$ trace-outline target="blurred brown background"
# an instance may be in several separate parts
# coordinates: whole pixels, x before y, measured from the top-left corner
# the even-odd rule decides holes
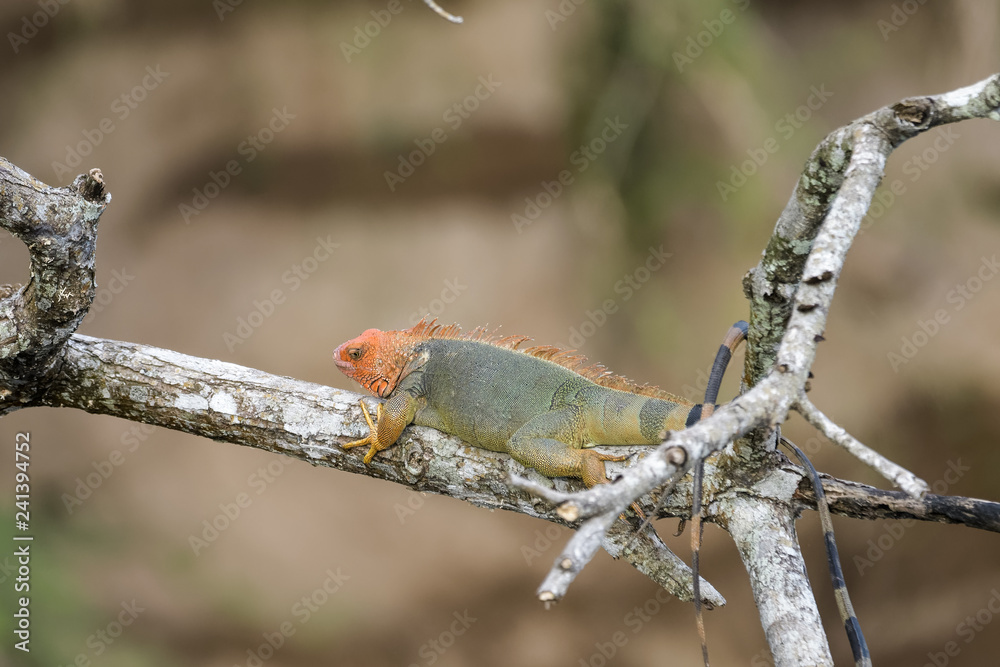
[[[0,7],[0,153],[46,183],[63,186],[84,170],[100,166],[113,199],[100,224],[98,301],[80,333],[151,344],[354,390],[328,360],[333,346],[369,327],[404,328],[426,311],[469,328],[487,323],[549,343],[572,344],[620,373],[691,395],[729,323],[748,314],[739,279],[756,261],[809,153],[825,133],[904,96],[948,91],[988,77],[1000,63],[1000,9],[990,0],[824,3],[653,1],[449,2],[466,24],[449,25],[417,0],[350,2],[9,0]],[[0,524],[13,523],[11,445],[18,430],[31,432],[34,542],[32,653],[13,652],[9,614],[4,614],[1,659],[20,665],[331,665],[699,665],[692,609],[675,601],[658,603],[653,583],[601,553],[554,610],[543,611],[532,594],[568,532],[521,516],[491,513],[457,502],[247,449],[79,412],[35,409],[3,418]],[[877,206],[848,263],[815,370],[812,396],[820,407],[863,440],[949,493],[999,499],[1000,285],[991,262],[1000,251],[1000,126],[977,120],[919,137],[893,154]],[[998,654],[1000,582],[1000,537],[959,527],[837,520],[845,570],[876,664],[994,665]],[[730,602],[707,618],[710,649],[717,665],[767,665],[770,660],[742,566],[725,533],[708,527],[703,570]],[[825,570],[817,518],[809,512],[799,526],[837,663],[851,662]],[[828,472],[879,485],[883,482],[793,419],[787,431]],[[0,236],[0,284],[26,279],[27,251],[7,235]],[[243,492],[253,501],[197,555],[189,542]],[[11,595],[10,559],[1,555],[4,601]],[[650,273],[640,268],[659,248],[670,256]],[[330,572],[348,577],[332,595],[322,591]],[[906,338],[914,346],[906,363],[889,363]],[[925,323],[943,308],[948,322],[935,330]],[[671,541],[687,559],[686,537]]]

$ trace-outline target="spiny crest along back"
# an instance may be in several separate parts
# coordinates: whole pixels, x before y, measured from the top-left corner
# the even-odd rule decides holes
[[[692,402],[663,390],[653,385],[636,383],[628,378],[615,374],[599,363],[589,364],[587,358],[573,350],[566,350],[553,346],[544,345],[521,348],[522,344],[533,339],[527,336],[519,335],[502,336],[496,331],[490,331],[484,327],[478,327],[468,332],[463,332],[458,324],[439,325],[436,318],[428,320],[426,317],[409,329],[398,332],[416,339],[447,339],[476,341],[515,351],[555,363],[576,373],[601,386],[688,405]]]

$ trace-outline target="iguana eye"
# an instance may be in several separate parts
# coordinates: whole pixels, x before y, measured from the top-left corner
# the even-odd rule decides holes
[[[356,361],[360,359],[362,355],[362,352],[360,348],[350,348],[346,351],[350,359]]]

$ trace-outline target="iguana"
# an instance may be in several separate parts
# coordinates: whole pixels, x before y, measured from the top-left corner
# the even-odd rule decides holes
[[[525,336],[499,336],[480,328],[464,334],[457,325],[442,326],[424,319],[410,329],[399,331],[369,330],[337,347],[333,354],[337,368],[375,395],[389,400],[379,406],[374,422],[362,401],[363,414],[371,430],[367,437],[342,445],[344,449],[369,445],[364,461],[368,465],[378,452],[392,446],[409,423],[436,428],[484,449],[505,453],[546,477],[578,477],[588,487],[607,482],[604,462],[626,459],[589,449],[595,445],[661,444],[664,431],[680,429],[700,419],[703,406],[649,385],[640,385],[612,373],[599,364],[589,365],[583,357],[551,346],[520,347],[529,339]]]
[[[696,403],[649,385],[639,385],[596,364],[588,365],[582,356],[550,346],[521,347],[528,336],[500,336],[481,327],[464,334],[456,324],[444,326],[424,319],[410,329],[397,331],[370,329],[337,347],[332,355],[339,370],[385,401],[379,404],[374,422],[363,401],[361,407],[370,431],[367,437],[341,445],[343,449],[370,446],[363,460],[369,465],[377,453],[392,446],[410,423],[439,429],[481,448],[504,453],[547,477],[576,477],[589,487],[608,482],[604,462],[625,460],[589,448],[595,445],[657,445],[664,440],[665,432],[691,425],[713,413],[721,379],[733,351],[747,334],[747,322],[736,323],[720,347],[709,380],[704,403]],[[826,536],[828,558],[841,614],[858,666],[872,664],[846,590],[819,477],[801,451],[795,450],[811,472]],[[693,465],[692,533],[694,602],[704,661],[709,665],[698,588],[702,461]]]

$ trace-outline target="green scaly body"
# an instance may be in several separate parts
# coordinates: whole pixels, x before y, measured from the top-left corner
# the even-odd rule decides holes
[[[580,375],[553,362],[481,342],[461,340],[429,340],[417,348],[428,353],[428,362],[407,376],[391,396],[411,396],[418,406],[413,423],[440,429],[482,448],[514,454],[510,443],[529,437],[554,439],[576,450],[595,445],[659,444],[662,431],[682,428],[692,405],[680,398],[673,402],[600,386]]]
[[[589,486],[606,482],[603,461],[617,458],[585,449],[595,445],[659,444],[664,431],[684,428],[696,405],[679,397],[647,387],[637,387],[600,369],[589,368],[594,380],[567,366],[580,365],[580,359],[559,354],[551,348],[516,349],[523,339],[495,339],[476,333],[460,336],[423,323],[405,332],[381,332],[373,330],[340,346],[334,356],[342,370],[387,399],[370,436],[347,446],[371,445],[370,456],[392,445],[409,423],[433,427],[481,448],[507,453],[521,463],[549,477],[568,476],[581,478]],[[347,359],[352,348],[360,355],[372,353],[373,365],[399,370],[380,373],[375,380],[355,368],[361,359]],[[614,385],[657,394],[653,397],[618,388]],[[403,340],[402,350],[390,348]],[[602,380],[614,386],[601,386]]]

